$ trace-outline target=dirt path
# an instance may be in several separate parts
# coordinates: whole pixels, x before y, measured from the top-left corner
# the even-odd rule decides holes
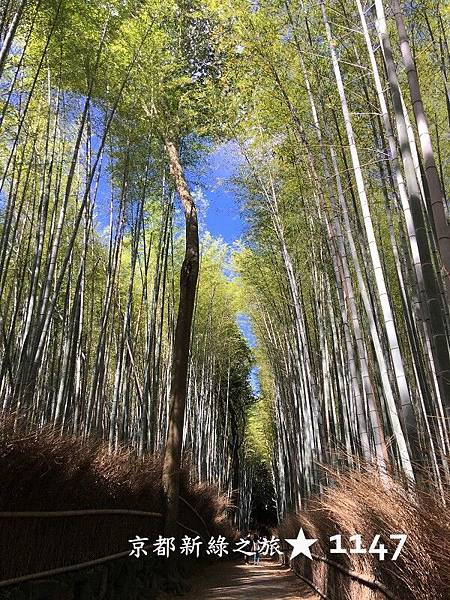
[[[182,597],[182,600],[288,600],[316,600],[318,597],[287,569],[280,566],[275,562],[267,560],[261,562],[259,566],[240,564],[225,561],[206,567],[201,574],[197,573],[189,582],[192,587],[190,592]]]

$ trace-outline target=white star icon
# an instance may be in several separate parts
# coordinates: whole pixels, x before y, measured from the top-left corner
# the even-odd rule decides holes
[[[293,551],[290,557],[290,561],[299,555],[303,554],[312,560],[311,553],[309,547],[313,545],[318,539],[312,539],[306,538],[302,528],[301,528],[296,539],[285,539],[286,542],[293,546]]]

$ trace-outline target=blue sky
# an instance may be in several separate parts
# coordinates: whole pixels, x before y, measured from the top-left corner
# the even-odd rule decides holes
[[[237,144],[229,142],[220,146],[208,155],[205,161],[205,165],[200,176],[196,173],[195,180],[200,185],[207,202],[205,221],[206,227],[213,237],[221,237],[226,243],[231,244],[240,238],[243,232],[243,223],[240,217],[238,204],[236,200],[231,179],[239,166],[241,158]]]
[[[237,144],[228,142],[213,150],[205,159],[200,169],[187,174],[189,181],[197,191],[200,189],[204,198],[199,206],[200,222],[214,238],[220,237],[231,246],[242,237],[244,229],[244,224],[240,214],[238,202],[235,196],[234,184],[231,180],[237,170],[242,159]],[[99,192],[97,217],[101,227],[106,227],[108,223],[108,210],[109,194],[108,179],[106,175],[101,178]],[[256,347],[256,341],[249,317],[243,314],[238,314],[236,320],[241,331],[251,348]],[[258,368],[254,367],[251,372],[250,381],[255,394],[259,394]]]
[[[247,314],[239,313],[236,317],[236,321],[250,348],[255,348],[257,344],[250,319]],[[252,369],[250,375],[250,381],[253,391],[256,396],[259,396],[260,392],[259,372],[259,368],[255,366]]]
[[[214,150],[208,157],[202,175],[195,174],[195,180],[200,186],[206,200],[205,226],[213,237],[220,237],[227,243],[231,245],[241,237],[245,228],[239,212],[239,207],[234,191],[233,184],[230,180],[236,172],[242,159],[237,145],[231,141]],[[244,314],[238,314],[236,320],[241,331],[251,348],[255,348],[256,340],[249,317]],[[250,381],[255,395],[259,395],[260,389],[258,374],[258,367],[253,367],[250,376]]]

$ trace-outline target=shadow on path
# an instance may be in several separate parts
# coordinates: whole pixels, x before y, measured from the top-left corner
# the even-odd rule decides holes
[[[300,580],[288,569],[278,565],[275,561],[261,561],[259,566],[240,564],[224,561],[207,567],[195,576],[196,582],[188,581],[192,586],[191,591],[182,597],[185,600],[234,600],[238,599],[259,600],[314,600],[318,597]]]

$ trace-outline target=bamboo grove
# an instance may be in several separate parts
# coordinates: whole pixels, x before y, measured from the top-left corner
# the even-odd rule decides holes
[[[250,308],[273,380],[266,393],[272,396],[275,431],[274,461],[278,468],[277,493],[280,513],[301,507],[303,498],[322,490],[328,479],[320,465],[331,465],[338,470],[348,468],[357,456],[413,480],[423,476],[423,467],[431,470],[438,485],[447,478],[449,376],[447,257],[449,238],[445,192],[445,147],[448,143],[448,54],[442,7],[422,5],[410,10],[408,25],[414,30],[412,39],[398,4],[365,6],[358,2],[295,6],[288,2],[266,7],[265,21],[261,9],[241,24],[254,34],[244,43],[266,78],[253,92],[252,139],[241,148],[246,161],[244,202],[250,225],[250,246],[239,259],[243,284],[253,299]],[[418,85],[416,63],[430,76],[424,90]]]
[[[252,480],[268,468],[280,517],[329,484],[326,466],[342,471],[369,462],[410,482],[430,474],[438,488],[448,481],[450,386],[449,312],[450,282],[450,238],[446,189],[449,184],[450,69],[448,8],[434,0],[400,6],[397,0],[362,4],[360,0],[293,2],[289,0],[157,1],[3,0],[0,24],[0,288],[1,406],[32,426],[50,424],[63,433],[102,437],[113,451],[125,443],[143,454],[163,451],[167,434],[177,316],[180,303],[179,280],[185,241],[182,205],[188,226],[196,203],[200,226],[201,252],[191,335],[187,337],[187,396],[182,443],[197,478],[224,489],[238,509],[238,525],[249,524]],[[207,234],[201,195],[190,178],[213,146],[224,146],[237,156],[239,167],[232,183],[246,224],[244,237],[232,248]],[[237,315],[248,314],[258,342],[253,351],[239,327]],[[260,394],[253,392],[249,378],[253,365],[259,368]]]
[[[106,61],[113,60],[122,23],[116,14],[116,24],[108,6],[103,10],[91,5],[29,3],[25,6],[7,5],[2,20],[5,45],[14,30],[9,56],[5,61],[2,82],[2,191],[4,203],[2,215],[2,407],[33,425],[51,424],[62,432],[105,438],[113,450],[124,444],[133,446],[140,454],[159,451],[164,447],[168,416],[167,408],[178,293],[176,281],[182,259],[182,231],[174,206],[174,193],[161,139],[162,121],[152,129],[131,120],[131,81],[137,70],[137,60],[151,60],[143,44],[150,31],[130,31],[128,42],[136,44],[121,65],[114,65],[112,80],[105,81]],[[243,409],[251,398],[247,378],[252,357],[234,319],[235,293],[221,271],[225,250],[219,242],[203,237],[200,284],[195,308],[184,446],[198,478],[232,491],[242,439]],[[97,47],[81,58],[82,47]],[[85,62],[77,72],[77,61]],[[89,21],[93,30],[84,29]]]

